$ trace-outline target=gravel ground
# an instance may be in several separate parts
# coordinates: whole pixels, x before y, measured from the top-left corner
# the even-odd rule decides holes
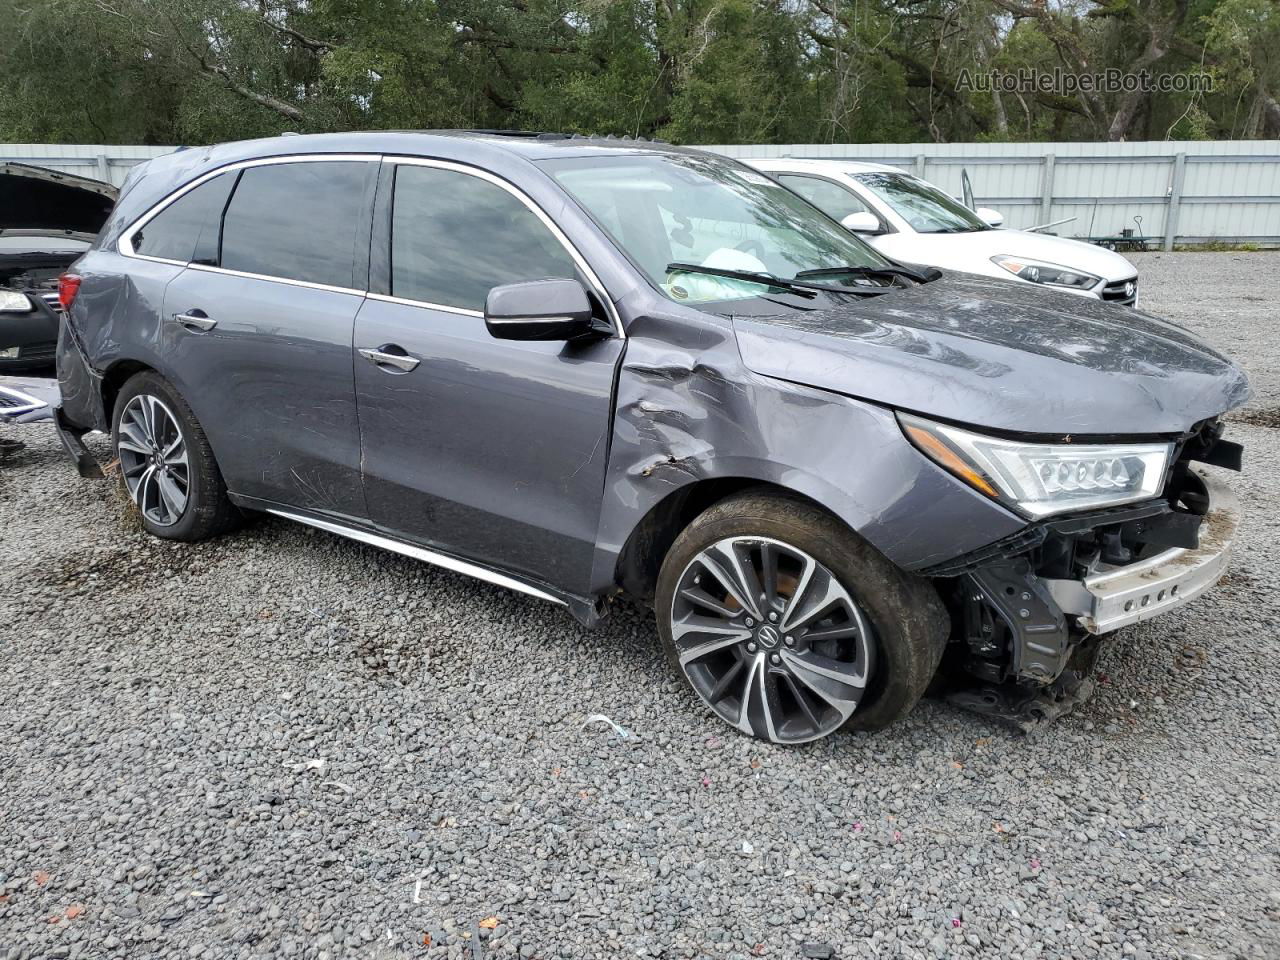
[[[542,603],[281,521],[264,520],[218,542],[178,547],[139,534],[107,484],[78,480],[46,427],[22,429],[30,450],[0,473],[0,563],[8,574],[0,616],[0,957],[458,958],[477,931],[486,957],[801,957],[804,943],[831,943],[838,958],[1280,957],[1280,765],[1276,747],[1280,433],[1272,424],[1280,353],[1271,326],[1278,254],[1143,256],[1144,304],[1203,331],[1251,367],[1258,397],[1233,434],[1248,444],[1248,469],[1238,484],[1248,516],[1236,565],[1219,589],[1184,610],[1118,635],[1103,658],[1097,696],[1034,740],[943,704],[925,701],[906,722],[880,734],[846,734],[806,748],[774,748],[736,735],[700,709],[667,672],[648,617],[626,610],[591,633]],[[583,721],[596,711],[610,715],[629,735]]]

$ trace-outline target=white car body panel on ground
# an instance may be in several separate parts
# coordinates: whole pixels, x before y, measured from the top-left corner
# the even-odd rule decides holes
[[[894,174],[918,183],[925,183],[894,166],[860,162],[784,158],[780,159],[751,159],[744,162],[775,177],[796,174],[820,179],[838,185],[871,210],[888,229],[879,234],[860,234],[870,245],[895,260],[982,275],[1022,283],[1030,283],[993,262],[992,257],[1004,255],[1054,264],[1099,277],[1102,282],[1087,290],[1045,284],[1047,289],[1100,299],[1136,303],[1137,269],[1124,257],[1108,249],[1077,240],[1040,233],[1000,228],[951,233],[918,232],[901,212],[856,177],[861,174]]]

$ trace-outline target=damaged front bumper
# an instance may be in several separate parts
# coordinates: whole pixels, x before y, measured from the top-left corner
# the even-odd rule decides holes
[[[1199,530],[1200,545],[1195,548],[1173,548],[1132,564],[1101,569],[1082,580],[1048,579],[1044,583],[1062,612],[1074,617],[1078,625],[1092,635],[1104,634],[1162,614],[1191,601],[1217,583],[1226,571],[1240,517],[1238,501],[1230,487],[1210,475],[1206,469],[1192,468],[1204,486],[1210,503]]]
[[[1186,463],[1179,477],[1179,492],[1172,500],[1089,518],[1047,524],[1034,543],[1019,542],[999,554],[985,556],[950,579],[960,633],[949,649],[952,702],[1014,721],[1027,730],[1062,713],[1089,695],[1099,636],[1170,611],[1192,601],[1216,584],[1227,569],[1241,513],[1233,491],[1203,466]]]

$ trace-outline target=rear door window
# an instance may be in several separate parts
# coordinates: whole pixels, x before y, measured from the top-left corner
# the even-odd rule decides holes
[[[134,252],[144,256],[187,262],[216,263],[219,224],[238,171],[232,171],[212,178],[184,194],[163,209],[132,236]]]
[[[849,190],[830,181],[808,176],[780,174],[778,178],[786,186],[802,196],[829,216],[838,221],[854,213],[871,212],[863,202]]]
[[[364,288],[365,282],[354,279],[358,238],[368,239],[367,185],[378,164],[361,161],[321,161],[285,163],[245,168],[223,219],[220,266],[225,269],[345,288]]]
[[[396,169],[391,236],[391,292],[393,296],[446,306],[482,311],[489,290],[494,286],[528,280],[578,277],[573,259],[552,232],[521,200],[499,186],[481,178],[451,170],[413,165],[401,165]]]

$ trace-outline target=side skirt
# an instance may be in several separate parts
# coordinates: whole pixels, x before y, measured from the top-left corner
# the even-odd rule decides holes
[[[380,534],[367,529],[304,513],[269,502],[232,494],[230,498],[240,506],[268,513],[396,553],[569,608],[571,614],[585,626],[594,626],[606,613],[599,600],[559,592],[545,585],[538,585],[512,575],[447,554]]]

